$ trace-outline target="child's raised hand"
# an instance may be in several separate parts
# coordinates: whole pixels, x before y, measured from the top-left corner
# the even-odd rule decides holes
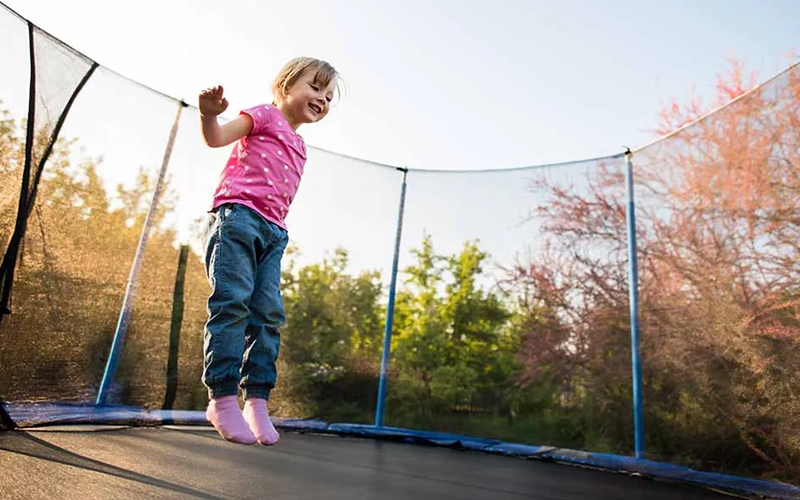
[[[216,86],[200,92],[198,106],[202,115],[211,116],[216,116],[224,112],[227,108],[229,103],[223,96],[223,86]]]

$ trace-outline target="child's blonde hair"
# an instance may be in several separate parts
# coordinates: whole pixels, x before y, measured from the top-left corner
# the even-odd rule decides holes
[[[284,96],[289,88],[307,71],[315,71],[314,82],[318,84],[322,87],[326,87],[331,81],[335,80],[335,94],[341,95],[341,83],[339,75],[335,68],[329,63],[325,61],[310,57],[297,57],[288,62],[280,71],[273,82],[272,88],[273,94],[276,100]]]

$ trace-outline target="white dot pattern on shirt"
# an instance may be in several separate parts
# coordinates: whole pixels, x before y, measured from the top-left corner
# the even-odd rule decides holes
[[[265,176],[259,179],[251,176],[248,172],[235,181],[227,178],[220,191],[219,195],[232,196],[239,190],[248,194],[256,194],[261,196],[263,208],[272,211],[276,216],[285,217],[288,212],[288,206],[292,199],[295,191],[299,186],[299,179],[289,179],[289,170],[301,176],[304,170],[302,165],[296,165],[292,163],[305,158],[303,148],[302,139],[289,127],[287,122],[281,120],[274,123],[283,130],[275,130],[275,136],[260,135],[255,137],[258,141],[265,142],[268,148],[273,136],[282,142],[274,149],[240,145],[231,156],[229,168],[233,169],[240,168],[247,172],[250,167],[262,169]],[[278,187],[280,177],[276,180],[273,175],[270,156],[274,155],[281,159],[289,152],[291,160],[284,163],[278,163],[278,168],[282,164],[285,174],[283,178],[284,188]],[[263,118],[272,116],[274,106],[265,105],[256,110],[256,116]],[[260,156],[259,164],[254,164],[252,159],[248,165],[244,160],[250,154]],[[262,189],[253,186],[263,185],[264,180],[269,185],[271,194],[264,193]],[[239,183],[248,184],[238,188]]]

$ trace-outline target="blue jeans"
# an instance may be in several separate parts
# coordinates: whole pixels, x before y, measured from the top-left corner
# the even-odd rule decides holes
[[[212,291],[207,302],[208,318],[204,332],[204,368],[202,378],[211,398],[238,394],[238,388],[242,387],[244,398],[268,398],[276,380],[276,363],[280,346],[280,327],[285,323],[285,317],[280,289],[281,260],[288,242],[288,235],[285,230],[270,222],[248,207],[238,204],[226,204],[209,214],[204,228],[205,256],[205,267]]]

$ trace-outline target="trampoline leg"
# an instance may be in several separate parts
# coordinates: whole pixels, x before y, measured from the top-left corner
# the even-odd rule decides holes
[[[153,219],[162,194],[166,171],[168,166],[178,129],[182,111],[187,105],[181,101],[178,106],[177,113],[170,134],[152,199],[143,226],[131,269],[121,310],[109,355],[96,400],[96,405],[103,405],[107,403],[108,396],[115,374],[120,357],[123,343],[132,312],[133,304],[137,289],[140,270],[143,264],[146,247]]]
[[[407,169],[399,169],[403,174],[395,244],[387,308],[383,347],[381,362],[378,394],[375,421],[375,426],[382,427],[385,408],[385,400],[387,388],[387,375],[391,349],[391,341],[393,321],[395,294],[402,229],[407,181]]]
[[[639,345],[638,298],[638,276],[634,195],[632,153],[628,149],[625,155],[625,171],[627,206],[628,258],[629,262],[629,299],[630,307],[633,397],[635,444],[635,457],[644,459],[644,427],[642,383],[642,372]]]

